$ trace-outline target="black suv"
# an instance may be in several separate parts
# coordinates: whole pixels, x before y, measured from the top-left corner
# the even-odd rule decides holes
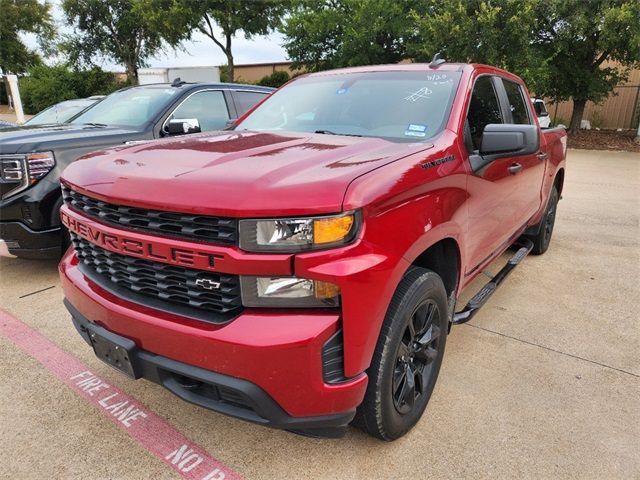
[[[113,93],[72,119],[68,123],[54,126],[26,126],[0,130],[0,256],[14,256],[36,258],[55,257],[61,255],[66,233],[60,228],[59,209],[62,203],[59,181],[60,173],[70,163],[88,152],[131,142],[146,141],[170,136],[223,129],[231,121],[237,118],[271,93],[274,89],[258,86],[234,84],[192,84],[176,81],[171,84],[157,84],[126,88]]]

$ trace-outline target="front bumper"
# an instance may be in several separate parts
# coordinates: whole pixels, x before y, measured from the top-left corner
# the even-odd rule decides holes
[[[13,221],[14,222],[0,222],[0,238],[3,242],[8,254],[2,256],[14,256],[26,258],[59,258],[61,250],[61,243],[62,236],[60,227],[57,227],[45,230],[33,230],[21,222]]]
[[[185,399],[206,407],[241,418],[280,428],[303,430],[315,433],[324,428],[339,429],[347,425],[364,396],[368,377],[363,373],[339,383],[325,384],[322,368],[322,347],[340,328],[340,314],[335,311],[280,311],[248,309],[232,321],[222,325],[203,322],[159,311],[118,298],[87,278],[78,267],[77,256],[71,251],[61,260],[60,271],[64,292],[76,322],[88,321],[113,333],[133,340],[145,358],[162,359],[174,369],[192,369],[198,375],[179,373],[190,378],[202,379],[215,385],[224,380],[224,386],[229,382],[255,406],[249,416],[245,411],[231,410],[226,406],[193,400],[174,391]],[[144,377],[154,381],[161,378],[151,371]],[[156,366],[149,369],[165,368]]]
[[[128,355],[140,373],[138,378],[144,378],[163,386],[182,399],[199,406],[248,421],[272,427],[290,430],[308,435],[328,437],[339,437],[345,433],[348,425],[355,415],[355,409],[347,412],[310,417],[294,417],[289,415],[260,387],[249,381],[224,375],[180,362],[135,347]],[[74,325],[85,341],[90,345],[89,332],[97,332],[103,336],[110,335],[113,339],[113,333],[92,323],[65,299],[65,305],[71,314]],[[116,336],[123,340],[127,337]]]

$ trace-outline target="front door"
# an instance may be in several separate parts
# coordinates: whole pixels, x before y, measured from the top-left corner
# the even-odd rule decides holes
[[[513,234],[516,227],[514,223],[515,213],[514,203],[517,195],[518,181],[517,174],[512,173],[513,158],[500,158],[472,173],[469,177],[467,188],[469,196],[468,203],[468,226],[466,250],[468,261],[466,275],[473,273],[478,266],[493,255],[495,251],[505,244]],[[498,90],[501,86],[497,77],[485,75],[476,79],[470,100],[465,129],[465,143],[468,155],[479,155],[479,151],[483,132],[486,125],[506,123],[507,112],[501,107]]]

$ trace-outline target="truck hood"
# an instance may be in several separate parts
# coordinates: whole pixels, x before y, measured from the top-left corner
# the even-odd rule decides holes
[[[63,181],[77,190],[109,202],[153,209],[232,217],[304,215],[339,212],[342,208],[343,197],[350,182],[363,174],[406,156],[432,148],[432,143],[396,143],[377,138],[353,137],[333,135],[236,131],[193,136],[170,140],[164,140],[91,154],[69,166],[63,174]]]
[[[138,130],[107,126],[97,126],[85,124],[53,124],[51,125],[42,125],[24,126],[0,130],[0,154],[12,154],[36,151],[54,150],[60,146],[67,147],[72,141],[74,147],[97,145],[96,148],[104,146],[107,142],[120,143],[129,139],[137,134]]]

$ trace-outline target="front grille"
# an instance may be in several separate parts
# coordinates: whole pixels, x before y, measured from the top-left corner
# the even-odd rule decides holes
[[[94,199],[63,186],[62,191],[65,205],[94,219],[123,228],[151,232],[157,235],[163,235],[183,239],[197,240],[215,244],[235,245],[237,241],[238,221],[234,219],[152,210],[113,204]]]
[[[83,273],[104,288],[117,294],[121,297],[134,302],[164,311],[216,323],[226,322],[239,314],[242,308],[238,275],[234,275],[209,272],[156,262],[111,252],[91,243],[71,232],[71,239]],[[194,283],[201,279],[219,283],[219,288],[208,290]]]

